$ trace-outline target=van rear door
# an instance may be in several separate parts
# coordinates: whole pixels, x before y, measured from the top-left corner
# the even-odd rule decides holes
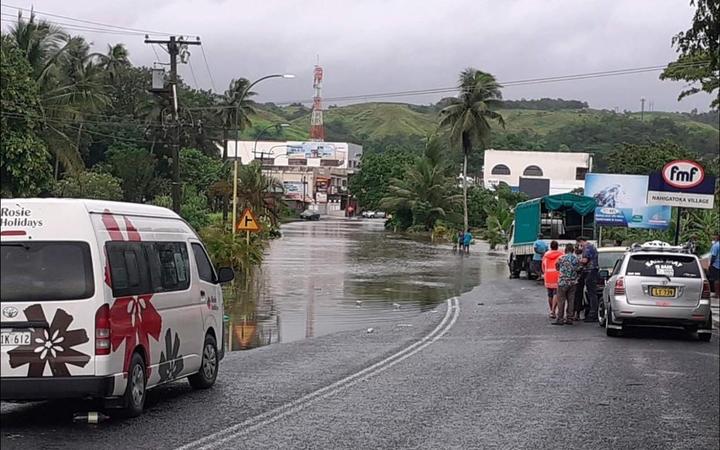
[[[21,230],[11,237],[4,234],[0,247],[0,329],[0,371],[3,377],[64,377],[76,375],[94,375],[94,325],[96,284],[94,277],[91,243],[78,240],[43,240],[42,234],[33,233],[40,239],[29,239],[31,233]]]

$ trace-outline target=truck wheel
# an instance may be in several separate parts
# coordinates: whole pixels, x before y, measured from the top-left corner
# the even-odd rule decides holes
[[[136,417],[142,414],[144,408],[144,404],[146,396],[146,368],[144,360],[136,351],[132,356],[128,371],[128,377],[126,389],[123,398],[123,406],[120,414],[125,417]]]
[[[510,278],[515,279],[519,278],[520,277],[520,273],[521,271],[518,263],[517,260],[513,254],[510,259],[509,266],[510,274]]]
[[[211,335],[206,335],[205,341],[203,347],[201,365],[198,372],[188,377],[190,385],[195,389],[206,389],[211,387],[215,382],[217,375],[219,366],[219,362],[216,341]]]

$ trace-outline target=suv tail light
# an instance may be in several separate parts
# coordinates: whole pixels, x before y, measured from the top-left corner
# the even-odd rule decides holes
[[[617,295],[625,295],[624,277],[620,276],[616,279],[614,290],[614,294]]]
[[[111,338],[109,306],[108,304],[103,304],[97,311],[95,317],[95,355],[109,355],[111,348],[110,336]]]
[[[703,287],[701,297],[701,299],[710,299],[711,293],[709,280],[703,280]]]

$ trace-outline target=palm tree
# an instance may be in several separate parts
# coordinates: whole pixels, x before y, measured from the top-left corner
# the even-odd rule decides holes
[[[35,15],[32,11],[29,19],[25,21],[19,12],[17,24],[11,29],[9,34],[20,48],[33,69],[34,76],[40,91],[40,108],[45,124],[44,137],[55,158],[55,176],[57,180],[60,162],[68,170],[77,171],[85,166],[78,148],[82,131],[82,119],[85,114],[93,111],[107,102],[102,82],[100,69],[93,61],[93,56],[89,54],[89,46],[82,37],[71,37],[60,28],[44,20],[36,21]],[[72,126],[75,121],[80,126]],[[77,133],[76,138],[69,137]]]
[[[256,160],[251,163],[241,166],[238,175],[238,206],[241,208],[250,208],[261,216],[266,216],[273,226],[277,225],[279,218],[279,213],[282,202],[283,185],[278,179],[264,175],[262,172],[262,166]]]
[[[243,78],[231,80],[229,87],[221,97],[217,113],[221,121],[223,129],[223,161],[227,160],[229,133],[230,129],[235,129],[237,140],[241,131],[253,125],[249,117],[255,113],[254,102],[249,98],[257,94],[252,91],[247,91],[250,84],[250,80]]]
[[[112,83],[121,71],[131,66],[131,63],[129,59],[129,53],[124,44],[118,43],[120,44],[112,45],[108,44],[108,50],[106,54],[94,53],[93,56],[97,58],[101,67],[106,71],[111,83]]]
[[[431,230],[438,219],[447,215],[450,208],[459,202],[460,197],[453,193],[452,179],[448,176],[447,165],[443,157],[443,149],[437,137],[432,137],[428,142],[423,156],[417,159],[413,165],[409,167],[402,179],[395,178],[391,179],[388,189],[390,194],[380,201],[380,207],[391,211],[406,210],[411,210],[413,217],[413,225],[421,225],[427,230]]]
[[[441,126],[448,126],[450,130],[450,138],[453,145],[460,145],[463,152],[463,195],[464,229],[468,229],[467,184],[467,165],[468,157],[474,147],[479,146],[484,150],[488,143],[491,130],[491,121],[495,121],[504,128],[505,124],[503,117],[494,110],[502,105],[501,86],[491,74],[471,68],[468,68],[461,72],[459,79],[459,97],[450,99],[450,104],[441,111]]]

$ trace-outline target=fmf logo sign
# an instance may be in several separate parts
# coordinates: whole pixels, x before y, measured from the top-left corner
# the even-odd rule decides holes
[[[676,160],[666,164],[661,171],[651,173],[649,177],[647,199],[648,205],[661,205],[691,208],[714,209],[715,176],[706,175],[702,166],[695,161],[683,160]]]
[[[673,187],[681,189],[687,189],[695,187],[699,185],[703,182],[705,176],[703,167],[696,162],[687,160],[673,161],[665,165],[662,170],[662,175],[664,182]]]

